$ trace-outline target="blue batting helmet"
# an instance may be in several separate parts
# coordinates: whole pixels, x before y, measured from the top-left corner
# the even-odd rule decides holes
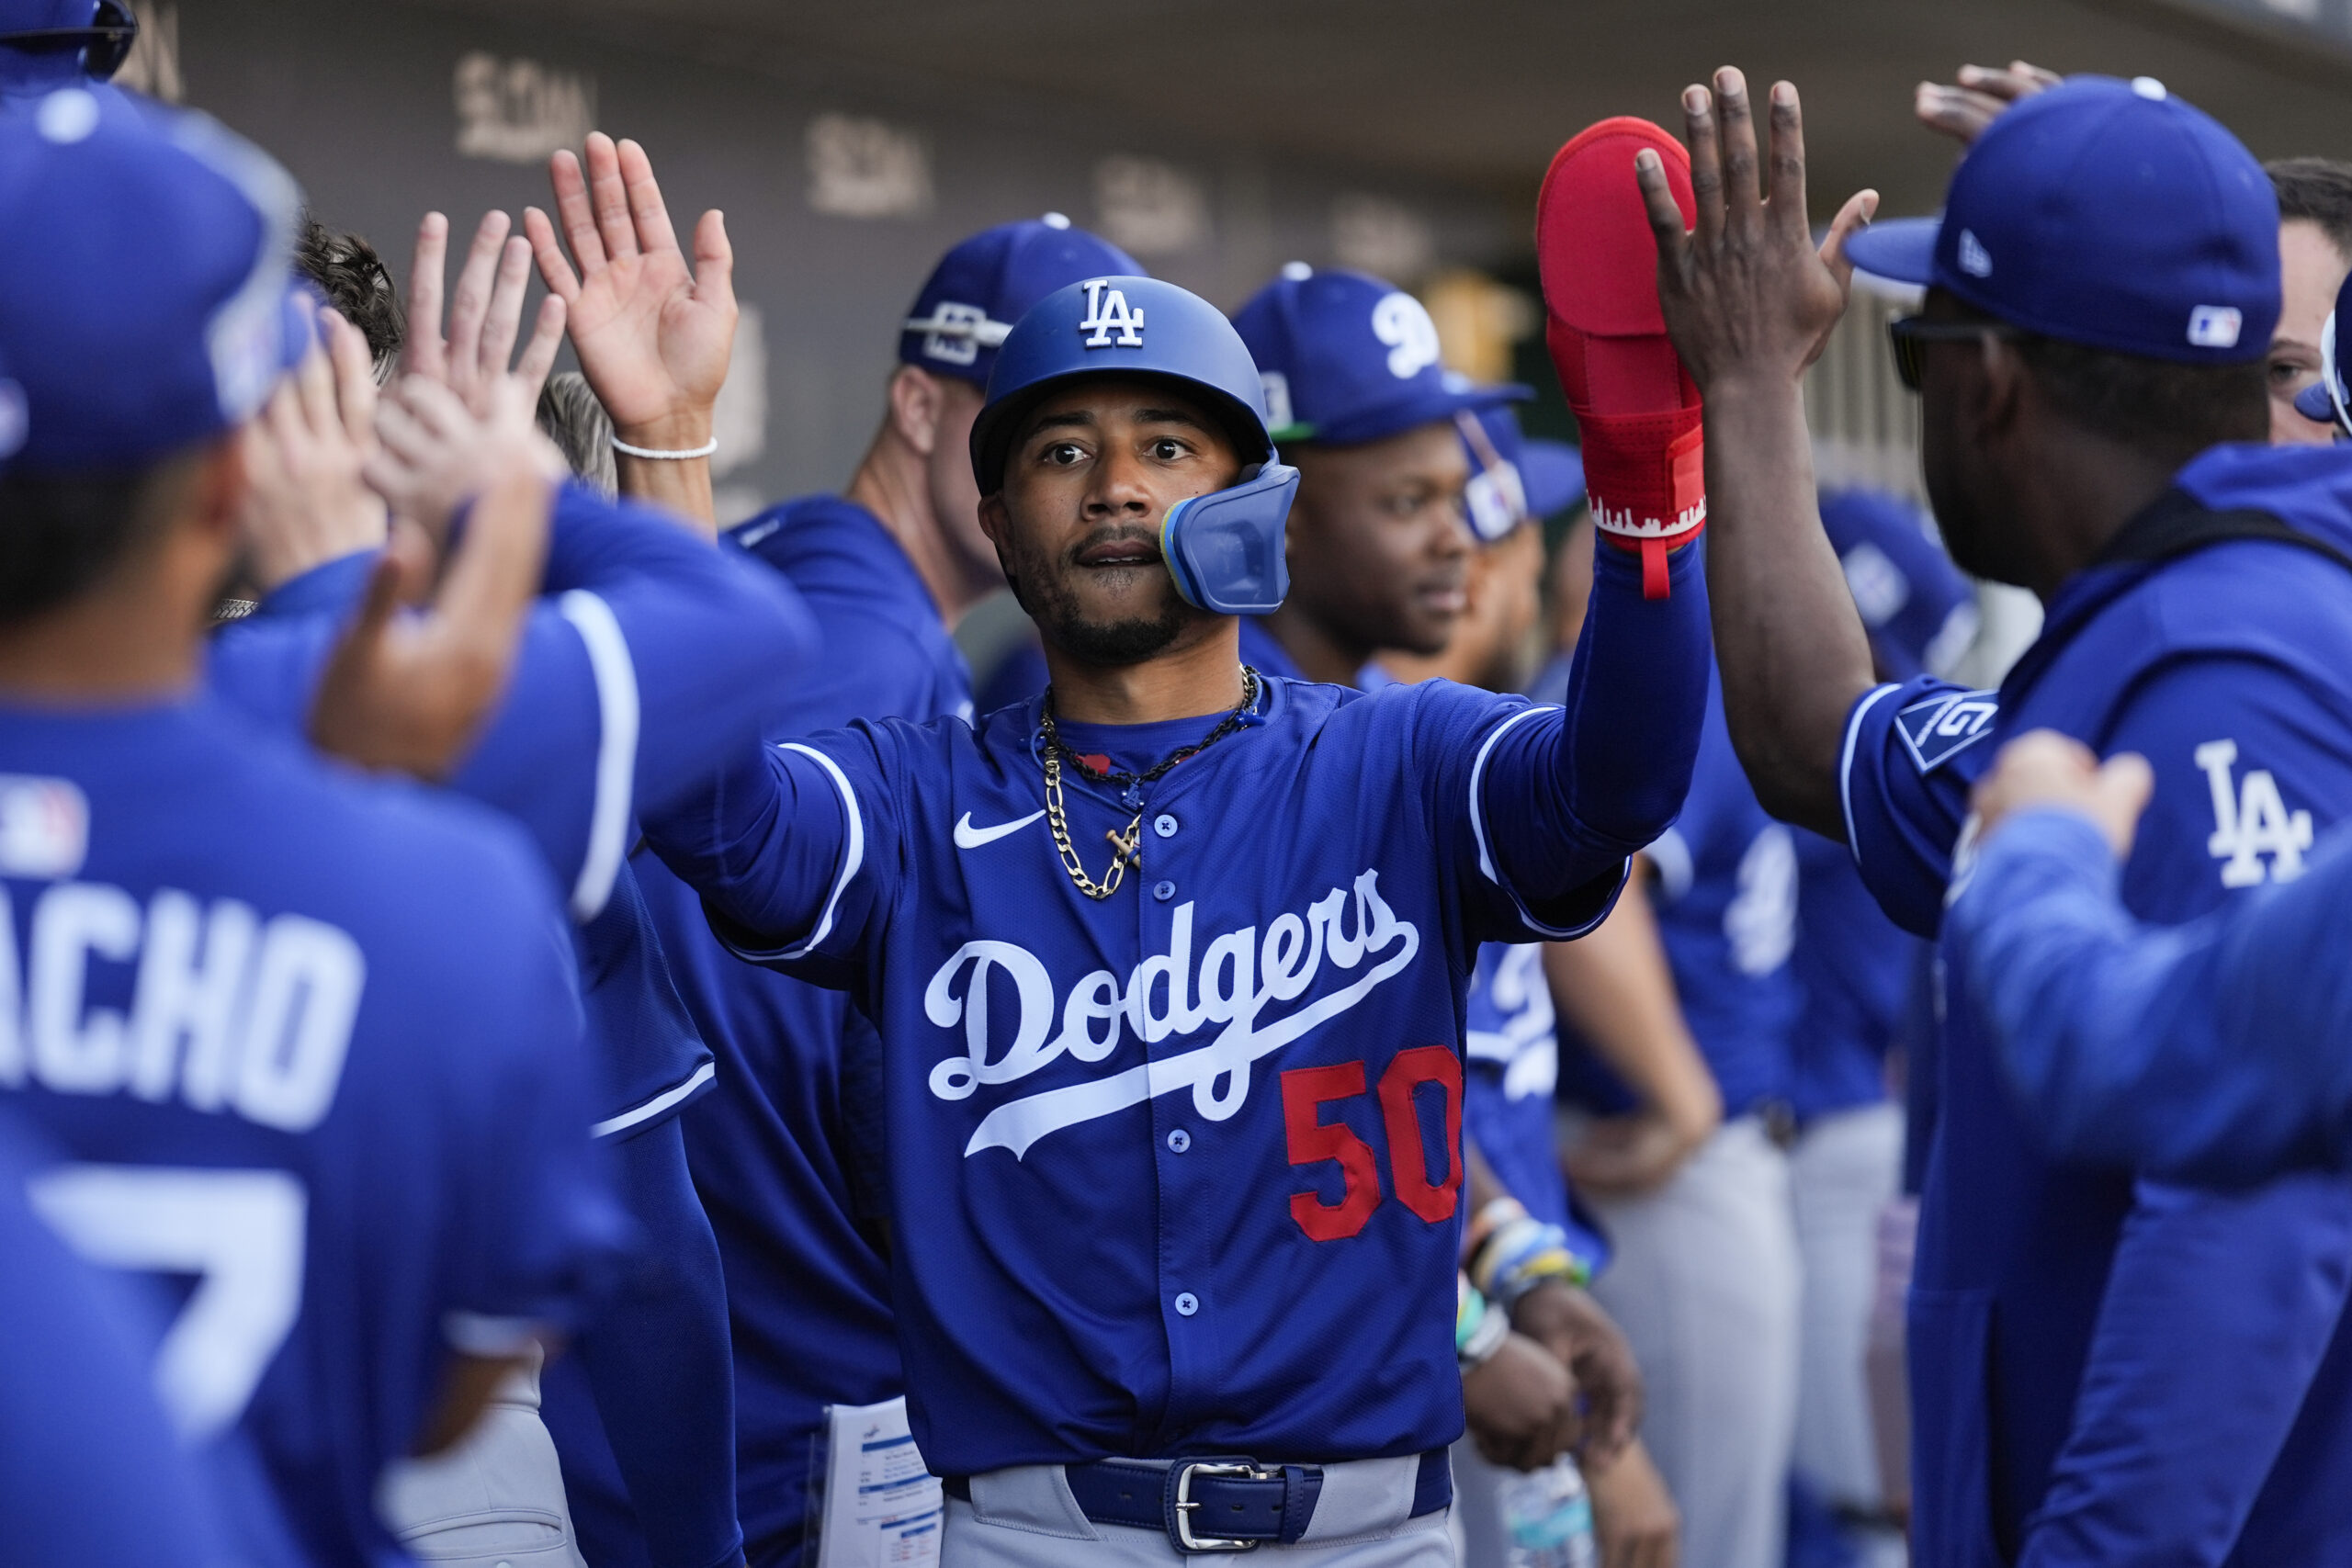
[[[997,493],[1022,418],[1056,387],[1079,378],[1113,377],[1170,380],[1206,406],[1227,432],[1244,467],[1239,484],[1171,506],[1161,525],[1161,550],[1181,594],[1189,602],[1219,614],[1266,613],[1279,604],[1288,587],[1282,533],[1297,480],[1296,470],[1280,464],[1268,431],[1262,385],[1256,365],[1233,325],[1209,303],[1173,284],[1141,276],[1115,276],[1085,280],[1047,295],[1022,316],[1000,349],[969,442],[976,478],[983,495]]]

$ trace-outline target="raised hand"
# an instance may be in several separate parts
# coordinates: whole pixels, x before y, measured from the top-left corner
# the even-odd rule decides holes
[[[378,410],[379,450],[364,467],[366,481],[402,517],[419,524],[435,541],[447,537],[454,513],[468,502],[520,473],[554,483],[569,472],[560,452],[535,426],[536,394],[516,377],[499,378],[488,386],[485,411],[478,414],[449,388],[423,375],[404,378],[387,389]]]
[[[548,215],[535,207],[525,211],[526,231],[547,287],[569,307],[571,337],[584,374],[625,442],[662,450],[692,449],[708,440],[710,411],[726,378],[738,311],[731,286],[732,254],[720,212],[707,211],[695,228],[693,266],[682,252],[647,156],[639,143],[596,133],[586,143],[586,169],[570,151],[554,153],[549,165],[557,211],[578,269],[567,259]]]
[[[419,614],[403,614],[400,604],[419,597],[433,574],[433,548],[419,528],[404,520],[370,581],[365,598],[329,660],[310,715],[310,736],[318,749],[369,769],[392,770],[432,781],[454,773],[506,688],[526,615],[537,593],[546,553],[553,495],[551,479],[524,468],[507,473],[476,500],[462,543],[454,549],[434,601]]]
[[[1971,146],[1994,119],[2022,100],[2062,83],[2063,76],[2023,61],[2014,61],[2005,69],[1963,64],[1952,85],[1921,82],[1915,89],[1915,116],[1922,125]]]
[[[1696,209],[1695,230],[1688,233],[1656,153],[1639,153],[1634,164],[1658,250],[1658,288],[1664,316],[1677,353],[1703,394],[1724,378],[1772,379],[1792,384],[1819,354],[1846,306],[1852,267],[1843,257],[1844,240],[1876,210],[1877,194],[1865,189],[1846,201],[1819,248],[1811,240],[1805,198],[1804,146],[1797,89],[1788,82],[1776,83],[1770,92],[1770,191],[1759,191],[1758,148],[1744,75],[1735,67],[1717,72],[1714,93],[1696,85],[1685,89],[1683,100]]]
[[[372,426],[376,397],[368,349],[359,331],[331,311],[321,310],[317,320],[322,340],[277,387],[259,417],[248,423],[239,440],[249,482],[240,524],[254,579],[265,593],[321,564],[384,543],[388,522],[384,502],[363,482],[363,467],[376,447]]]
[[[521,236],[510,237],[511,219],[493,209],[481,219],[448,305],[445,329],[443,295],[448,222],[440,212],[428,212],[420,224],[410,276],[410,329],[399,367],[403,375],[423,377],[445,385],[478,413],[487,412],[494,386],[510,381],[522,389],[534,404],[552,367],[564,332],[566,310],[563,299],[552,294],[542,300],[530,338],[510,368],[530,278],[531,247]]]

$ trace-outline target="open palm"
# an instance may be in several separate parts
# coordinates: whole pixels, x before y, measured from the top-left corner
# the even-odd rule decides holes
[[[706,212],[695,229],[692,267],[681,250],[648,158],[639,142],[596,134],[587,140],[585,167],[568,151],[556,153],[549,165],[557,209],[578,272],[567,258],[548,215],[534,207],[526,212],[526,233],[548,289],[565,300],[571,336],[583,373],[624,439],[676,440],[687,426],[706,423],[728,370],[738,310],[731,286],[732,255],[720,212]]]

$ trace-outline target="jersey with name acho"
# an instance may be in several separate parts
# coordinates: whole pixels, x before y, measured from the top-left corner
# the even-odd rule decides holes
[[[0,1092],[64,1153],[33,1184],[34,1208],[85,1258],[132,1273],[196,1280],[158,1347],[154,1382],[167,1415],[192,1439],[240,1429],[252,1440],[308,1562],[358,1567],[400,1560],[374,1509],[382,1468],[411,1450],[435,1403],[451,1350],[510,1354],[533,1325],[567,1325],[618,1245],[618,1223],[594,1157],[564,921],[545,869],[510,826],[474,807],[334,774],[286,742],[201,701],[101,715],[0,714]]]
[[[1627,856],[1669,818],[1686,782],[1703,691],[1704,582],[1686,560],[1671,602],[1650,607],[1623,571],[1597,590],[1589,685],[1608,694],[1588,723],[1443,682],[1361,695],[1274,678],[1238,729],[1148,785],[1111,786],[1063,771],[1069,847],[1093,876],[1108,872],[1107,835],[1139,820],[1141,863],[1102,901],[1074,886],[1048,825],[1035,702],[965,724],[864,724],[746,756],[694,810],[647,818],[649,840],[709,902],[718,931],[741,954],[850,991],[880,1030],[895,1296],[916,1435],[933,1469],[951,1474],[1115,1455],[1235,1452],[1304,1463],[1436,1450],[1463,1429],[1451,1326],[1460,1224],[1463,994],[1481,941],[1566,938],[1600,920],[1622,885]],[[1612,702],[1653,715],[1644,747],[1627,748]]]
[[[2342,1310],[2352,1274],[2352,1183],[2304,1175],[2228,1194],[2166,1187],[2120,1168],[2063,1164],[2045,1157],[2014,1102],[1971,991],[1951,986],[1944,998],[1938,1125],[1928,1171],[1910,1320],[1917,1539],[1924,1568],[2014,1558],[2030,1535],[2034,1562],[2120,1562],[2154,1540],[2206,1542],[2203,1560],[2244,1564],[2324,1560],[2342,1546],[2341,1477],[2352,1464],[2352,1362]],[[2245,890],[2300,874],[2314,835],[2352,804],[2352,570],[2297,544],[2211,534],[2283,524],[2341,549],[2351,547],[2352,449],[2219,446],[2200,456],[2048,604],[2043,632],[1995,694],[1925,678],[1866,693],[1850,716],[1840,784],[1860,874],[1897,923],[1932,936],[1957,857],[1965,878],[1967,787],[2006,738],[2040,727],[2059,729],[2102,753],[2140,752],[2154,768],[2154,794],[2121,881],[2123,903],[2139,919],[2177,924]]]

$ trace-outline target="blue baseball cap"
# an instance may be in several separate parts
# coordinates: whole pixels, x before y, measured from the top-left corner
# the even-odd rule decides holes
[[[1846,251],[1858,267],[1883,277],[1943,288],[1982,311],[2041,336],[2132,355],[2191,364],[2239,364],[2264,357],[2280,310],[2279,213],[2272,183],[2249,152],[2224,128],[2151,79],[2077,76],[2001,114],[1973,146],[1953,174],[1942,218],[1881,221],[1851,237]]]
[[[1822,522],[1882,665],[1896,681],[1924,673],[1944,674],[1974,639],[1980,624],[1973,592],[1930,532],[1928,519],[1914,503],[1884,492],[1856,489],[1823,491],[1818,501]]]
[[[1147,270],[1117,246],[1071,224],[1064,215],[1051,211],[1040,219],[1001,224],[969,237],[946,253],[926,281],[903,325],[899,354],[900,362],[986,387],[999,350],[1013,326],[1038,301],[1057,290],[1091,277],[1144,276]]]
[[[2352,342],[2338,331],[2339,323],[2352,317],[2352,275],[2339,288],[2333,310],[2324,326],[2320,346],[2321,363],[2320,378],[2293,399],[2296,411],[2309,420],[2335,426],[2340,435],[2352,434],[2352,378],[2347,378],[2346,354],[2352,351]]]
[[[1294,262],[1244,306],[1233,321],[1261,370],[1273,437],[1276,442],[1346,446],[1377,441],[1416,426],[1532,395],[1529,388],[1479,385],[1442,368],[1437,329],[1419,300],[1383,280],[1350,270],[1316,271]]]
[[[16,460],[26,468],[59,471],[134,468],[215,435],[250,417],[312,341],[311,316],[289,267],[301,196],[290,176],[265,154],[202,115],[158,110],[102,88],[65,87],[45,96],[26,115],[0,117],[0,342],[26,402],[28,429]]]

